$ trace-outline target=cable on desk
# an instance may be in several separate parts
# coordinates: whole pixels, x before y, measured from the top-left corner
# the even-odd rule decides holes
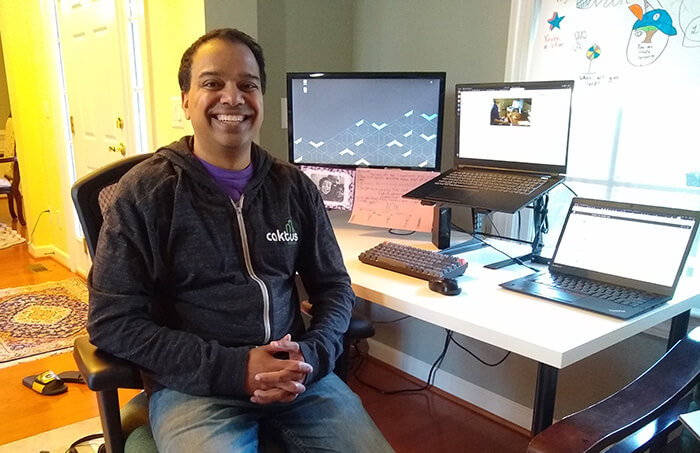
[[[402,233],[398,232],[394,229],[393,228],[389,228],[388,232],[391,234],[401,236],[408,236],[413,234],[416,232],[415,230]]]
[[[353,372],[353,375],[358,382],[384,395],[393,395],[397,394],[417,392],[426,390],[433,386],[436,372],[442,363],[445,357],[453,336],[453,331],[445,329],[446,334],[445,341],[442,351],[433,364],[430,369],[426,383],[421,387],[392,390],[387,390],[381,389],[367,382],[358,376],[358,371],[366,358],[362,355],[362,362],[357,366]]]
[[[539,272],[540,270],[530,266],[526,264],[520,259],[516,257],[513,257],[507,253],[499,249],[491,244],[476,236],[473,236],[473,238],[483,243],[487,246],[506,256],[506,257],[523,266],[536,272]]]
[[[471,235],[469,236],[479,235],[487,237],[506,240],[521,243],[530,245],[531,241],[521,239],[513,237],[503,236],[491,233],[479,232],[474,231],[474,232],[467,231],[467,230],[454,223],[451,223],[451,229],[463,233]]]
[[[463,345],[459,343],[456,339],[452,338],[451,341],[460,348],[469,354],[482,364],[486,366],[493,367],[497,366],[504,362],[509,356],[511,353],[509,350],[504,357],[498,361],[494,363],[489,363],[480,358]]]
[[[498,237],[502,237],[501,233],[500,232],[493,221],[492,217],[490,216],[494,213],[492,212],[488,214],[485,217],[489,222],[494,230],[495,230]]]
[[[562,185],[565,187],[576,197],[578,196],[576,192],[567,185],[566,183],[562,182]]]

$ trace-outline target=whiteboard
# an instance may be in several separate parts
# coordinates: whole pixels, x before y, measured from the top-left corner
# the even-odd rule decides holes
[[[547,80],[570,79],[575,80],[569,147],[569,176],[607,183],[610,187],[635,186],[650,189],[669,188],[683,192],[690,197],[686,206],[693,209],[700,208],[700,200],[689,176],[700,171],[700,33],[700,0],[541,0],[534,14],[526,70],[527,80]]]

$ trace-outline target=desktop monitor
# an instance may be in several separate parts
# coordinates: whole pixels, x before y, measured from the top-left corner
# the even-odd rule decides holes
[[[287,73],[289,160],[295,164],[341,167],[399,168],[421,170],[440,170],[445,80],[445,73],[400,72],[394,73],[355,72],[351,73]]]
[[[456,163],[460,164],[562,174],[566,174],[567,162],[573,81],[547,81],[543,82],[520,82],[465,84],[456,84]]]

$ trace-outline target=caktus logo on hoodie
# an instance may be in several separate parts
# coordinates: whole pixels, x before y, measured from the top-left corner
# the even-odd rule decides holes
[[[266,235],[266,239],[271,242],[298,242],[298,235],[294,228],[293,224],[290,218],[284,226],[284,231],[279,230],[279,229],[273,232],[268,232]]]

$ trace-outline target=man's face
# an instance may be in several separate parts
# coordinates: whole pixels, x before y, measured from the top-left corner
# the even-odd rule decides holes
[[[213,39],[202,44],[193,56],[191,71],[191,83],[188,91],[182,93],[182,105],[187,119],[191,120],[195,138],[194,143],[195,153],[203,156],[224,153],[249,153],[251,143],[259,131],[263,120],[263,102],[258,65],[253,54],[248,47],[241,43],[234,43],[219,39]]]

